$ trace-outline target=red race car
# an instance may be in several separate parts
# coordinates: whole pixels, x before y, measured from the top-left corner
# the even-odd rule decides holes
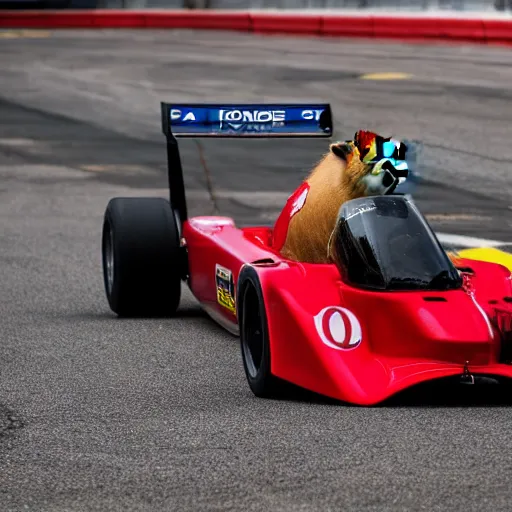
[[[331,137],[332,121],[330,105],[174,105],[162,103],[162,122],[167,141],[170,199],[157,198],[113,198],[107,206],[103,223],[102,248],[105,289],[111,310],[120,316],[175,315],[179,305],[183,280],[207,313],[229,332],[240,337],[243,362],[249,386],[257,397],[272,396],[285,381],[332,398],[360,405],[375,405],[400,391],[424,381],[447,378],[471,384],[488,375],[498,380],[512,377],[512,274],[503,266],[488,262],[460,259],[455,266],[409,195],[374,196],[349,201],[341,208],[335,236],[337,259],[331,264],[306,264],[284,259],[273,246],[273,227],[237,227],[231,218],[207,216],[188,218],[181,162],[176,137]]]

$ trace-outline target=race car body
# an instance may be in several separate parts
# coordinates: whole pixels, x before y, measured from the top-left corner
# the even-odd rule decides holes
[[[249,386],[256,396],[271,396],[283,380],[338,400],[361,405],[374,405],[417,383],[458,375],[464,383],[475,383],[479,376],[512,377],[512,273],[498,263],[461,259],[454,265],[410,196],[396,195],[355,199],[342,206],[336,230],[341,244],[336,261],[331,264],[307,264],[284,259],[275,248],[272,227],[238,227],[230,217],[206,216],[188,218],[179,153],[171,126],[182,136],[267,136],[275,130],[278,136],[330,136],[333,130],[330,109],[327,105],[260,106],[176,105],[162,104],[163,127],[168,143],[170,203],[146,203],[114,199],[107,208],[103,232],[103,253],[105,286],[111,309],[122,316],[165,310],[174,313],[178,307],[181,281],[185,282],[206,312],[229,332],[240,337],[243,362]],[[155,290],[159,292],[168,299],[156,298]]]
[[[252,266],[260,283],[268,331],[272,375],[318,393],[348,402],[360,404],[376,404],[407,387],[431,379],[469,373],[473,375],[491,375],[512,377],[512,366],[505,364],[501,334],[492,320],[496,308],[511,312],[512,284],[508,270],[496,264],[476,261],[460,260],[464,277],[459,286],[452,289],[401,290],[387,291],[366,289],[343,282],[335,265],[303,264],[282,259],[271,247],[272,234],[270,228],[237,228],[230,218],[200,217],[186,221],[183,235],[186,240],[189,257],[189,287],[210,316],[232,333],[240,335],[236,306],[241,297],[237,290],[241,268]]]

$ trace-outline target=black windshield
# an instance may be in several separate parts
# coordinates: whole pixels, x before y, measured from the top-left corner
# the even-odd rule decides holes
[[[330,252],[344,279],[348,282],[357,286],[387,290],[445,290],[459,288],[462,282],[461,277],[440,245],[427,222],[410,199],[405,196],[390,195],[370,197],[349,201],[342,206],[332,238]]]

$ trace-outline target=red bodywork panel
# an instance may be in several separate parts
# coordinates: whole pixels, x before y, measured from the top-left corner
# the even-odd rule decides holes
[[[315,392],[348,402],[364,405],[375,404],[408,387],[432,379],[462,374],[464,363],[468,360],[471,373],[512,377],[512,366],[498,362],[502,339],[489,319],[495,307],[512,314],[512,305],[504,299],[512,295],[511,271],[498,264],[463,259],[460,265],[470,267],[474,274],[468,274],[466,289],[443,292],[386,292],[370,291],[352,287],[341,281],[337,267],[327,264],[304,264],[283,259],[272,247],[272,227],[237,228],[232,219],[223,217],[196,217],[184,222],[183,236],[188,250],[190,289],[208,313],[225,328],[237,335],[238,329],[236,311],[220,304],[217,297],[216,266],[221,265],[221,282],[227,281],[225,270],[232,272],[232,283],[235,288],[240,270],[244,264],[262,261],[267,263],[255,264],[262,286],[269,327],[272,373],[278,377]]]

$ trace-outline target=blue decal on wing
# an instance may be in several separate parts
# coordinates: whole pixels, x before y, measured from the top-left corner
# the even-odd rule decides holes
[[[242,136],[309,136],[328,137],[332,135],[332,116],[329,104],[301,105],[265,105],[223,104],[209,105],[187,104],[169,104],[168,109],[170,131],[177,136],[229,136],[233,137]]]

